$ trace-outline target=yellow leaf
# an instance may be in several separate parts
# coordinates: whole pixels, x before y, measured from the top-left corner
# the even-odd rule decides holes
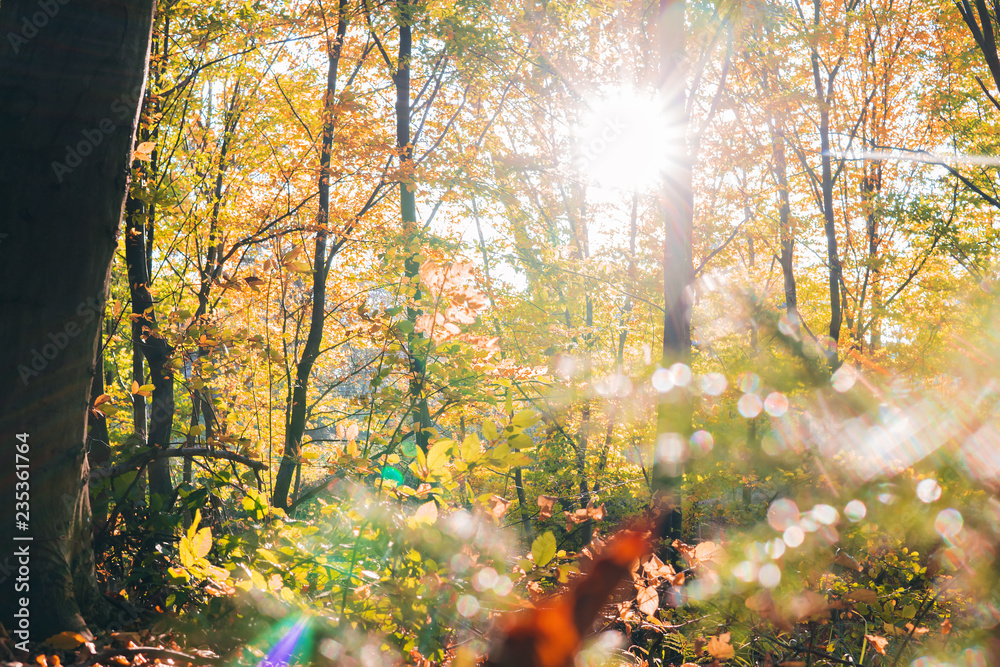
[[[427,457],[427,468],[430,473],[434,473],[443,470],[449,461],[449,453],[454,443],[451,440],[443,439],[435,443],[428,452]]]
[[[205,527],[198,531],[192,541],[192,551],[198,559],[205,557],[211,549],[212,541],[211,531],[210,527]]]
[[[407,522],[410,527],[415,528],[422,525],[431,525],[436,521],[438,512],[436,503],[432,500],[421,505],[415,514]]]

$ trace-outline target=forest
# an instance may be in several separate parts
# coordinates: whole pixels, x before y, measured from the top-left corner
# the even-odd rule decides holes
[[[23,667],[378,665],[712,667],[981,667],[1000,664],[1000,168],[1000,0],[0,0],[0,664]]]

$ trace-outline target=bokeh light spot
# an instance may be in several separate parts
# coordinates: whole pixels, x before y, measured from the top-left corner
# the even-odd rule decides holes
[[[702,392],[708,395],[715,396],[721,395],[727,389],[728,382],[724,375],[720,373],[713,372],[705,374],[701,377],[700,381]]]
[[[961,514],[957,509],[949,508],[941,511],[937,516],[934,523],[935,529],[941,537],[950,539],[955,537],[962,530],[963,524],[963,518]]]
[[[942,494],[942,490],[936,479],[926,479],[918,482],[916,489],[916,493],[919,499],[925,503],[931,503],[939,499]]]
[[[789,406],[789,402],[786,396],[780,392],[771,392],[766,398],[764,402],[764,408],[768,415],[775,417],[782,417],[788,410]]]
[[[758,579],[762,586],[769,588],[773,588],[779,584],[781,579],[781,570],[775,563],[768,563],[761,567],[758,575]]]
[[[758,395],[750,393],[745,393],[739,400],[737,406],[739,413],[744,417],[749,419],[757,417],[763,408],[763,403]]]
[[[852,522],[856,522],[862,520],[867,515],[867,509],[865,503],[857,499],[849,501],[845,506],[844,511],[845,516]]]
[[[797,505],[793,500],[786,498],[780,498],[772,503],[769,508],[767,514],[767,518],[769,525],[776,530],[783,531],[792,526],[798,523],[801,517],[799,509]]]

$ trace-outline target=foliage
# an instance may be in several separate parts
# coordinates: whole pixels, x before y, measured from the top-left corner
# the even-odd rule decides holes
[[[551,1],[513,5],[467,2],[162,5],[145,112],[133,198],[145,203],[156,329],[173,350],[167,369],[176,383],[170,448],[195,451],[170,458],[173,496],[146,495],[146,402],[157,389],[127,322],[131,292],[123,255],[114,266],[101,350],[106,392],[91,407],[108,420],[112,471],[93,484],[100,577],[107,590],[158,614],[157,623],[243,663],[471,663],[523,622],[538,639],[547,610],[507,617],[517,609],[544,609],[552,594],[608,584],[595,630],[618,632],[583,646],[580,661],[640,664],[947,664],[936,660],[987,660],[985,637],[996,625],[997,480],[995,210],[967,185],[985,188],[996,168],[986,160],[973,175],[900,158],[905,151],[992,153],[994,120],[971,73],[984,70],[948,3],[740,3],[687,2],[689,136],[663,138],[653,124],[669,125],[657,100],[655,3]],[[658,189],[680,159],[692,163],[695,194],[690,359],[663,359],[664,211]],[[320,261],[330,266],[318,353],[306,389],[306,425],[287,511],[271,506],[309,336]],[[399,26],[413,26],[410,160],[396,144]],[[624,580],[599,580],[621,525],[648,532],[649,549],[619,565]],[[663,540],[664,479],[683,481],[681,540]],[[821,108],[834,129],[835,211],[822,198]],[[830,339],[830,238],[838,242],[844,329]],[[347,22],[333,100],[324,99],[339,10]],[[414,192],[421,224],[408,228],[390,194]],[[691,422],[664,434],[657,406]],[[323,128],[333,131],[328,173],[320,166]],[[612,178],[655,154],[649,173]],[[318,194],[321,177],[330,185],[325,212]],[[413,416],[426,403],[430,429]]]

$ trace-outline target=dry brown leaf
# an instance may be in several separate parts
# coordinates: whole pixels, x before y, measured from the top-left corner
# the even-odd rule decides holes
[[[887,638],[875,635],[866,634],[865,637],[872,645],[877,652],[884,656],[886,655],[886,649],[889,640]]]
[[[496,494],[491,497],[491,502],[490,513],[494,519],[499,521],[504,515],[512,503],[512,501],[504,499]]]
[[[542,519],[547,519],[551,517],[553,513],[553,509],[558,499],[557,497],[543,495],[539,495],[537,499],[537,503],[541,509],[539,517]]]
[[[823,618],[829,618],[829,605],[825,597],[812,591],[806,590],[791,598],[788,605],[788,609],[794,622],[803,622],[809,620],[815,620]]]
[[[946,619],[942,622],[940,627],[942,634],[946,635],[949,634],[952,628],[952,624],[949,619]]]
[[[927,627],[919,626],[914,626],[914,624],[910,622],[905,624],[906,629],[914,636],[921,636],[926,634],[930,631]]]
[[[861,571],[863,569],[857,560],[842,550],[838,550],[833,563],[843,566],[843,567],[857,571]]]
[[[659,607],[659,597],[657,592],[655,586],[649,586],[638,591],[636,598],[640,611],[649,616],[653,615]]]
[[[708,642],[706,649],[711,656],[716,659],[721,660],[732,658],[735,656],[735,651],[729,642],[731,634],[727,632],[715,637],[711,637]]]
[[[845,600],[860,602],[867,604],[872,604],[876,602],[878,597],[876,592],[868,589],[860,588],[853,590],[844,597]]]

